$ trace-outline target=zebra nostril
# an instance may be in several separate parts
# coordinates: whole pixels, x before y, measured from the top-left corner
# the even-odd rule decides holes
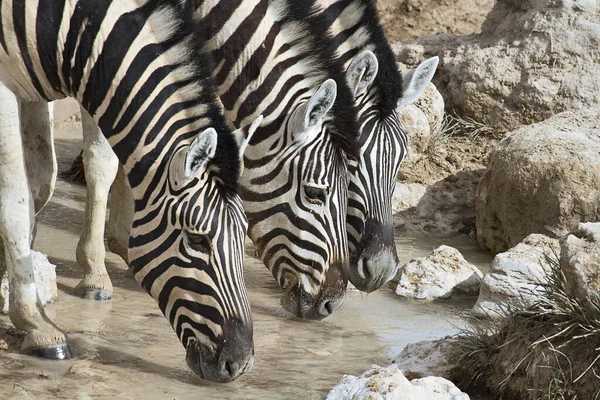
[[[232,366],[230,361],[226,361],[225,364],[225,369],[227,373],[228,376],[233,377],[233,371]]]
[[[368,266],[368,261],[364,258],[362,258],[362,264],[361,266],[363,278],[368,281],[369,280],[371,279],[372,275],[370,270]]]
[[[325,303],[324,301],[323,307],[326,315],[330,315],[332,314],[334,310],[333,311],[333,306],[331,302],[332,301],[326,301]]]

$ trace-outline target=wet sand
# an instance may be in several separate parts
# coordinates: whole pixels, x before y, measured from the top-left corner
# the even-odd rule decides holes
[[[38,232],[34,248],[46,254],[57,267],[60,301],[47,307],[47,314],[68,334],[74,359],[60,362],[38,359],[18,353],[19,337],[9,336],[9,342],[0,342],[0,392],[3,399],[35,398],[83,399],[94,398],[156,399],[322,399],[344,374],[360,374],[374,363],[387,364],[408,343],[426,339],[434,339],[456,332],[476,298],[426,303],[397,298],[392,283],[369,296],[353,290],[349,292],[344,304],[334,315],[321,322],[299,320],[287,314],[279,304],[281,291],[267,269],[254,257],[251,242],[246,243],[245,277],[254,318],[255,362],[252,371],[231,384],[213,384],[201,380],[186,369],[184,349],[152,298],[137,284],[119,257],[107,251],[107,267],[114,285],[114,299],[104,302],[80,299],[70,294],[83,274],[75,260],[75,249],[81,228],[86,188],[67,182],[59,177],[54,197],[38,217]],[[404,232],[398,231],[397,236],[398,251],[403,263],[414,257],[426,255],[441,243],[457,247],[467,259],[485,270],[492,258],[480,250],[474,240],[467,237]],[[75,105],[69,101],[57,104],[57,124],[56,139],[60,170],[65,171],[81,147],[80,124],[73,115]],[[11,325],[7,315],[0,317],[0,338]]]

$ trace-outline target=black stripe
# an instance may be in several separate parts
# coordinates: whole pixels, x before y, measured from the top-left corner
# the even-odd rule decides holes
[[[44,91],[40,82],[34,70],[32,60],[27,47],[27,37],[25,15],[26,12],[25,7],[25,3],[21,0],[13,0],[13,17],[15,33],[20,53],[32,83],[39,95],[49,102],[51,100]]]
[[[118,19],[104,43],[103,49],[91,71],[82,104],[93,115],[106,96],[111,86],[106,82],[112,82],[115,78],[116,74],[122,63],[132,43],[139,34],[155,7],[154,2],[150,1],[138,9],[122,15]],[[131,88],[138,81],[129,83]]]
[[[91,55],[94,42],[98,34],[109,7],[114,2],[110,1],[101,1],[85,2],[79,1],[78,6],[87,8],[84,30],[81,35],[78,48],[76,49],[74,63],[71,70],[71,87],[72,93],[78,93],[81,81],[84,74],[84,69]],[[127,47],[129,43],[125,43],[121,46]],[[106,88],[110,86],[105,84]],[[123,39],[128,40],[125,36]]]
[[[65,4],[65,0],[56,0],[52,1],[39,1],[36,22],[36,32],[37,50],[40,58],[40,62],[45,74],[46,78],[55,92],[65,94],[62,91],[57,59],[58,51],[58,35],[62,22],[62,17]]]

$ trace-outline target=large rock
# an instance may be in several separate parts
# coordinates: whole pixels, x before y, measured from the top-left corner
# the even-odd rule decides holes
[[[590,300],[596,304],[600,304],[600,223],[582,223],[574,234],[570,234],[561,239],[561,247],[560,262],[561,270],[565,277],[567,291],[572,296],[578,299],[583,305],[588,305]]]
[[[475,316],[485,318],[496,318],[504,316],[508,308],[524,308],[534,303],[539,297],[543,284],[547,283],[550,266],[547,262],[546,255],[551,256],[560,253],[559,240],[536,234],[532,234],[523,240],[523,242],[506,252],[496,255],[490,268],[484,276],[478,299],[471,312]]]
[[[437,376],[449,379],[452,366],[450,361],[456,350],[456,344],[454,339],[448,338],[436,340],[427,340],[409,344],[405,346],[401,353],[396,356],[393,361],[408,379],[423,378],[429,376]]]
[[[477,294],[481,280],[483,275],[479,269],[466,261],[459,251],[451,247],[443,245],[433,251],[430,256],[413,260],[404,266],[400,273],[400,279],[396,291],[397,295],[411,298],[420,299],[450,298],[453,294],[461,294],[472,295]]]
[[[576,109],[584,109],[600,105],[600,64],[597,59],[600,40],[600,2],[585,0],[497,0],[494,7],[485,20],[480,34],[467,36],[442,35],[426,36],[411,42],[395,43],[393,47],[400,61],[412,66],[434,55],[440,56],[440,61],[434,82],[444,97],[447,108],[459,110],[461,114],[489,124],[499,130],[509,131],[523,125],[541,121],[559,112]]]
[[[493,252],[501,252],[515,245],[531,233],[539,233],[558,238],[576,229],[581,221],[600,221],[600,108],[574,114],[570,112],[564,113],[540,123],[518,129],[499,143],[491,155],[487,170],[480,182],[477,190],[476,211],[477,236],[480,244]]]
[[[456,387],[452,382],[440,377],[428,377],[409,381],[395,364],[384,368],[376,365],[358,377],[352,376],[344,376],[340,382],[327,395],[326,400],[355,400],[364,399],[377,400],[381,399],[390,400],[468,400],[469,396]]]
[[[39,299],[42,305],[50,303],[58,299],[58,292],[56,279],[55,266],[49,262],[47,256],[37,251],[33,250],[31,252],[34,271],[34,278]],[[7,314],[9,309],[9,284],[6,274],[0,280],[0,313]]]

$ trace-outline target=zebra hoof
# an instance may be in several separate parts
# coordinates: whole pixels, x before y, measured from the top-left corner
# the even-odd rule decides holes
[[[81,287],[77,286],[74,290],[73,295],[86,299],[101,301],[108,300],[112,300],[112,294],[104,289],[97,288]]]
[[[56,345],[51,347],[39,348],[34,348],[27,350],[27,354],[38,357],[47,359],[58,360],[64,360],[72,358],[72,354],[69,347],[67,343],[60,343]]]

